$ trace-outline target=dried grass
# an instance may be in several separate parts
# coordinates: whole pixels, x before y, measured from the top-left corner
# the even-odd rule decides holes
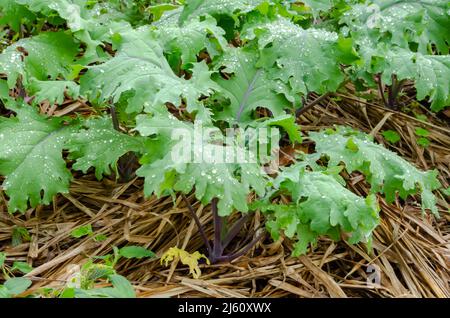
[[[450,240],[449,217],[446,199],[441,196],[438,201],[442,217],[438,220],[431,216],[422,217],[420,207],[413,199],[388,205],[380,197],[381,223],[374,233],[373,254],[368,254],[364,245],[351,246],[343,242],[336,243],[326,238],[321,238],[316,248],[300,258],[291,258],[292,243],[286,238],[274,243],[268,236],[249,253],[230,264],[202,266],[203,276],[198,280],[189,279],[187,268],[175,262],[169,269],[161,266],[158,259],[144,260],[121,260],[116,270],[128,278],[136,288],[140,297],[450,297],[449,280]],[[0,250],[7,253],[9,261],[29,261],[35,269],[26,276],[34,280],[33,291],[45,286],[63,287],[73,264],[83,264],[90,258],[112,253],[112,246],[123,246],[127,244],[139,244],[153,250],[160,256],[170,247],[177,246],[189,251],[202,250],[202,241],[188,210],[181,198],[143,198],[142,180],[136,179],[126,184],[118,184],[110,180],[98,181],[92,175],[77,176],[71,187],[70,195],[59,196],[52,206],[33,209],[22,216],[7,214],[3,193],[0,193]],[[421,168],[438,169],[443,186],[448,187],[450,182],[450,128],[435,119],[426,124],[402,113],[390,111],[351,96],[339,95],[340,101],[328,97],[298,119],[304,132],[321,129],[337,124],[349,125],[373,134],[378,142],[383,143],[379,132],[392,128],[401,134],[402,140],[392,149]],[[91,223],[96,233],[107,235],[107,241],[95,242],[92,237],[76,239],[69,234],[74,228]],[[212,237],[213,228],[210,208],[201,206],[191,195],[189,199],[201,221],[207,228],[206,234]],[[11,248],[11,235],[14,226],[24,226],[31,234],[31,241]],[[360,175],[352,174],[348,178],[351,189],[361,195],[366,195],[370,190]],[[417,146],[414,129],[420,126],[430,131],[431,145],[425,149]],[[245,234],[260,227],[263,222],[262,216],[257,213],[236,241],[246,240]],[[371,265],[381,270],[381,281],[379,285],[370,283],[368,268]],[[78,108],[82,104],[77,104],[59,113],[65,114]]]

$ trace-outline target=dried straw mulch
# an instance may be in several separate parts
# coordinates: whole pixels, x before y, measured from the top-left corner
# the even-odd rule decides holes
[[[286,239],[273,243],[268,236],[247,255],[229,264],[202,266],[203,274],[199,280],[192,279],[183,265],[174,262],[168,269],[160,264],[159,259],[141,260],[124,260],[118,263],[117,271],[128,278],[136,288],[139,297],[449,297],[450,227],[447,200],[441,196],[439,202],[441,218],[437,219],[429,215],[422,217],[419,205],[413,199],[388,206],[380,196],[381,224],[375,231],[373,253],[369,255],[364,245],[351,246],[343,242],[335,243],[325,238],[305,256],[298,258],[291,257],[292,242]],[[174,202],[172,198],[143,198],[142,181],[137,179],[125,184],[119,184],[108,179],[98,183],[92,175],[77,177],[72,185],[70,195],[58,197],[53,206],[30,210],[24,216],[7,214],[3,194],[0,193],[0,250],[8,253],[8,262],[16,260],[30,262],[35,269],[27,275],[34,280],[34,291],[44,286],[63,287],[74,264],[83,264],[90,258],[112,253],[112,246],[141,245],[153,250],[160,256],[169,248],[176,246],[191,251],[202,250],[203,245],[197,229],[181,196]],[[302,114],[299,121],[305,133],[337,124],[351,125],[374,135],[379,142],[384,143],[378,132],[392,128],[401,134],[403,140],[392,149],[420,168],[439,170],[442,183],[448,188],[450,181],[450,128],[436,118],[426,124],[404,114],[384,109],[349,96],[340,95],[340,100],[325,98],[311,110]],[[70,233],[74,228],[91,223],[96,234],[106,234],[107,241],[96,242],[90,237],[79,239],[72,238]],[[207,225],[207,235],[213,236],[212,220],[209,206],[201,206],[191,195],[190,200],[203,224]],[[31,241],[11,248],[11,234],[14,226],[25,226],[32,235]],[[347,175],[351,189],[361,195],[366,195],[370,189],[359,174]],[[415,127],[423,127],[430,131],[431,145],[425,149],[416,145]],[[257,213],[237,241],[246,239],[246,234],[263,226],[263,217]],[[381,270],[380,284],[373,283],[369,268]]]

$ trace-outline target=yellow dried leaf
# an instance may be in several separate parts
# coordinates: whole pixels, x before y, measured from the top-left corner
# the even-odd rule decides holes
[[[206,256],[197,251],[191,254],[181,249],[175,247],[171,247],[161,258],[161,264],[165,263],[166,268],[174,259],[179,259],[183,264],[189,266],[190,272],[193,276],[193,278],[198,279],[201,275],[201,271],[198,264],[199,260],[204,258],[209,266],[210,262]]]

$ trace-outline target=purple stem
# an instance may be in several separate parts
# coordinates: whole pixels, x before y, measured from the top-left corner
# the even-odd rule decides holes
[[[213,255],[211,255],[213,259],[215,259],[221,256],[223,250],[222,247],[221,236],[223,225],[223,221],[221,217],[219,216],[217,208],[218,199],[214,198],[211,203],[212,213],[213,211],[214,225],[214,240]]]
[[[206,235],[204,231],[204,229],[200,221],[193,208],[184,194],[181,194],[183,199],[185,202],[198,228],[203,241],[207,248],[209,254],[211,255],[213,251]]]
[[[399,94],[403,87],[404,83],[404,81],[398,81],[397,77],[394,75],[392,75],[392,84],[388,89],[388,103],[390,108],[395,110],[398,109],[397,101],[398,97]]]
[[[115,130],[120,131],[120,127],[118,118],[116,110],[114,105],[112,105],[110,106],[110,110],[113,126]]]
[[[228,233],[223,241],[222,246],[222,251],[228,247],[228,246],[234,238],[238,235],[241,230],[243,226],[249,219],[249,213],[241,218],[232,226],[228,232]]]
[[[260,241],[265,234],[265,231],[259,235],[242,249],[234,253],[227,255],[223,255],[223,251],[237,235],[242,227],[248,219],[248,215],[244,216],[235,223],[225,238],[223,242],[221,237],[223,226],[223,218],[219,216],[217,207],[218,199],[214,198],[211,203],[214,222],[214,242],[212,247],[205,233],[204,228],[191,205],[184,194],[181,194],[199,230],[203,241],[207,248],[209,256],[209,260],[214,264],[220,262],[230,262],[244,255]]]
[[[265,233],[266,232],[264,232],[259,235],[252,241],[242,249],[242,250],[232,254],[226,256],[222,256],[217,259],[218,261],[225,262],[230,262],[246,254],[251,249],[264,237]]]
[[[389,105],[387,101],[385,96],[383,87],[382,84],[381,75],[380,73],[377,77],[377,82],[379,91],[382,98],[383,104],[384,102],[385,107],[389,107]]]

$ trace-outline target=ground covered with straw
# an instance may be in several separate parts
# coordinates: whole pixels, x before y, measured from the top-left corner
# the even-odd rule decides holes
[[[450,298],[450,38],[450,12],[447,0],[421,1],[341,0],[337,1],[235,0],[0,0],[0,298],[198,298],[202,297],[251,298],[403,298]],[[177,137],[190,139],[179,144]]]
[[[373,250],[369,252],[364,244],[352,246],[343,242],[336,243],[326,238],[321,238],[318,244],[305,255],[298,258],[291,257],[292,242],[284,237],[274,243],[268,234],[246,255],[230,263],[201,266],[202,274],[199,279],[193,279],[187,267],[175,261],[168,268],[161,264],[160,257],[171,247],[179,247],[189,252],[204,251],[204,245],[186,204],[181,197],[143,198],[143,180],[136,178],[127,183],[117,182],[113,176],[98,182],[93,174],[80,175],[72,182],[70,194],[57,196],[52,206],[42,206],[27,211],[24,215],[8,213],[4,194],[0,191],[0,250],[8,254],[8,261],[27,261],[34,269],[25,276],[35,282],[25,295],[35,293],[44,287],[63,288],[74,269],[97,257],[111,253],[113,246],[121,247],[128,244],[144,246],[157,254],[155,258],[136,260],[123,259],[116,266],[117,272],[127,278],[136,289],[138,297],[398,297],[450,297],[450,235],[448,202],[442,195],[438,197],[439,219],[431,215],[422,215],[420,205],[413,199],[387,204],[379,197],[381,222],[374,232]],[[304,134],[338,124],[348,125],[373,135],[376,140],[422,169],[438,169],[443,186],[448,188],[450,181],[450,129],[445,112],[440,118],[419,107],[415,110],[429,117],[426,121],[379,106],[349,95],[330,94],[299,115],[298,121]],[[202,206],[192,195],[188,199],[205,227],[207,236],[213,238],[213,221],[209,206]],[[233,244],[237,247],[249,239],[246,235],[264,226],[264,217],[256,212]],[[345,175],[352,191],[364,197],[369,193],[369,186],[360,174]],[[71,234],[76,227],[91,224],[96,234],[105,236],[106,240],[99,242],[92,237],[74,238]],[[57,111],[67,114],[74,112],[89,112],[91,108],[81,101],[67,103]],[[30,234],[30,239],[16,246],[12,246],[12,234],[15,227],[25,227]],[[306,137],[300,149],[283,148],[282,162],[288,162],[296,150],[310,151],[314,146]],[[414,130],[421,126],[430,132],[428,138],[431,142],[428,147],[419,147]],[[401,134],[401,141],[393,146],[385,142],[380,133],[390,128]],[[310,103],[320,97],[311,93]],[[41,109],[49,114],[56,109]],[[379,272],[378,281],[373,278]],[[404,102],[409,106],[407,95]]]

